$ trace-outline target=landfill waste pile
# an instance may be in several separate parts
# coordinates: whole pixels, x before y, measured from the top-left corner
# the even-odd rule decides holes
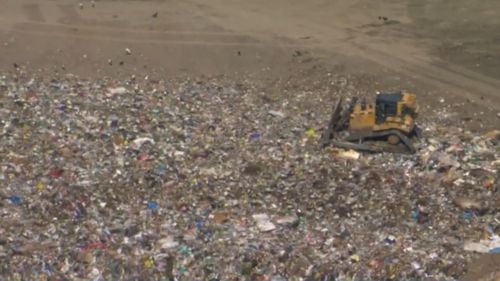
[[[147,77],[134,77],[121,81],[106,79],[91,81],[68,75],[49,80],[21,74],[0,77],[0,272],[3,280],[369,280],[456,280],[465,273],[467,264],[484,253],[500,254],[499,132],[473,133],[455,126],[446,126],[440,109],[419,120],[425,135],[416,144],[416,155],[368,154],[332,148],[321,149],[319,141],[334,98],[340,95],[349,98],[354,86],[347,77],[331,75],[328,91],[287,90],[280,96],[264,92],[247,79],[236,83],[224,77],[170,80],[154,80]]]

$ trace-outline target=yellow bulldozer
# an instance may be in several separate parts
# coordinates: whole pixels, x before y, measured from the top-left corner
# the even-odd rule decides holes
[[[416,153],[411,139],[415,136],[419,137],[421,133],[415,123],[419,109],[416,100],[416,95],[408,92],[399,91],[397,92],[385,92],[377,93],[375,103],[371,103],[367,104],[366,100],[352,99],[347,107],[343,108],[341,98],[335,103],[331,117],[327,127],[323,134],[322,141],[323,148],[330,145],[342,148],[351,149],[367,152],[385,152]]]

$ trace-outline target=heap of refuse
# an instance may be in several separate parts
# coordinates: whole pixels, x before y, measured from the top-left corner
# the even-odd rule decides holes
[[[247,79],[236,83],[223,77],[194,80],[156,80],[133,77],[125,81],[107,79],[89,81],[70,76],[49,80],[24,76],[0,76],[0,213],[0,275],[6,280],[142,280],[304,280],[455,280],[464,274],[467,264],[482,253],[500,253],[499,131],[475,134],[456,127],[442,127],[437,110],[420,122],[425,136],[416,143],[416,155],[366,154],[332,148],[321,149],[319,143],[322,129],[328,120],[333,99],[340,95],[348,97],[355,85],[346,77],[332,75],[328,90],[315,92],[291,88],[281,93],[267,93]]]

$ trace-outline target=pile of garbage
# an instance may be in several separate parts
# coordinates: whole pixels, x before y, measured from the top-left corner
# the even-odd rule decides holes
[[[264,92],[249,80],[234,82],[222,77],[193,80],[156,80],[134,77],[124,81],[107,80],[89,81],[70,76],[49,80],[21,75],[0,77],[0,248],[0,275],[6,280],[258,280],[407,280],[421,278],[428,280],[455,280],[464,273],[467,264],[481,252],[500,253],[499,131],[478,135],[459,128],[442,127],[431,118],[421,119],[425,137],[415,144],[419,151],[414,155],[366,154],[332,148],[320,149],[319,140],[330,113],[332,102],[339,95],[348,97],[355,86],[347,77],[331,75],[328,90],[316,92],[292,89],[279,93]]]

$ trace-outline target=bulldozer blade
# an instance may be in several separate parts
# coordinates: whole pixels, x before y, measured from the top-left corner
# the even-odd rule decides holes
[[[325,147],[331,144],[331,142],[334,136],[335,130],[340,120],[341,115],[340,115],[342,107],[342,98],[339,98],[335,105],[334,105],[331,117],[327,127],[322,137],[322,142],[321,140],[322,147]]]
[[[338,132],[347,129],[349,120],[354,109],[356,102],[357,104],[358,99],[357,97],[353,97],[349,104],[342,113],[334,129],[334,132]]]

